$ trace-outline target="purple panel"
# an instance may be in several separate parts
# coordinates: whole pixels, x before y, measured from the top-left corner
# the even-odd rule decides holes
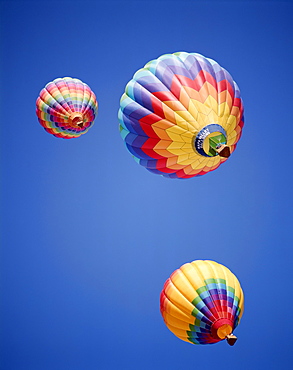
[[[150,160],[140,161],[140,164],[147,168],[147,169],[152,170],[157,170],[156,168],[157,164],[157,160],[154,159]],[[161,173],[160,170],[159,173]]]
[[[213,300],[212,301],[211,297],[207,297],[201,300],[205,303],[208,308],[212,307],[212,308],[214,307]]]
[[[138,120],[132,118],[131,121],[126,115],[122,114],[123,122],[128,131],[134,133],[134,134],[138,134],[142,136],[147,136],[141,127],[140,122],[139,124]]]
[[[167,67],[165,68],[170,70],[174,73],[172,74],[177,74],[185,76],[190,78],[190,74],[188,70],[184,67],[184,64],[182,62],[177,64],[173,63],[167,64],[166,61],[165,59],[163,63],[166,64]]]
[[[168,91],[167,87],[154,75],[150,73],[150,75],[139,78],[137,81],[140,85],[144,87],[151,92],[160,91]],[[149,87],[149,88],[147,87],[148,85]]]
[[[147,110],[147,109],[140,106],[138,106],[139,108],[134,111],[133,111],[128,115],[130,119],[135,118],[133,119],[139,120],[145,116],[150,114],[153,113],[153,109],[152,111]],[[128,114],[126,113],[125,112],[125,108],[123,112],[123,113]]]
[[[198,74],[202,69],[196,58],[193,56],[189,56],[184,62],[185,65],[189,67],[188,68],[190,76],[191,79],[194,80]]]
[[[152,173],[162,175],[162,172],[158,170],[152,169],[150,169],[145,166],[148,171]]]
[[[232,308],[233,308],[233,304],[234,300],[232,297],[227,297],[228,306]]]
[[[136,100],[138,104],[140,104],[145,108],[151,110],[149,111],[153,111],[153,109],[151,100],[152,96],[151,93],[142,86],[137,83],[135,83],[134,89],[133,91],[134,95],[134,99]]]
[[[174,75],[174,73],[167,68],[161,62],[157,67],[156,71],[156,75],[168,89],[170,89]]]
[[[222,69],[220,70],[217,72],[216,71],[215,78],[218,83],[219,82],[225,79],[225,74],[223,70]]]
[[[200,311],[202,314],[209,318],[210,316],[211,318],[211,313],[209,309],[208,308],[204,306],[204,307],[201,308]]]
[[[136,157],[140,159],[147,159],[151,158],[140,149],[135,147],[133,147],[126,143],[126,146],[130,153],[134,155]]]
[[[125,115],[130,116],[131,113],[141,107],[140,106],[140,105],[135,102],[136,101],[131,101],[133,102],[129,103],[124,107],[120,107],[121,110]]]
[[[201,69],[209,73],[215,78],[215,71],[211,63],[206,59],[201,59],[199,58],[198,60],[199,64],[201,67]]]
[[[177,180],[178,177],[175,171],[174,173],[164,174],[161,173],[164,177],[174,179],[176,178]]]

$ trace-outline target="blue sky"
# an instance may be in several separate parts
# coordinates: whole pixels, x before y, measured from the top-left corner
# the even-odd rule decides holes
[[[292,114],[292,2],[280,1],[204,1],[0,1],[1,26],[1,175],[2,181],[1,224],[2,232],[1,255],[1,370],[113,370],[143,370],[199,368],[204,369],[289,369],[292,361],[290,312],[293,302],[291,291],[292,251],[292,164],[291,160]],[[197,52],[215,60],[230,72],[240,88],[245,107],[245,124],[242,137],[236,150],[226,163],[205,176],[186,180],[169,180],[150,173],[136,163],[127,151],[119,134],[117,114],[121,95],[135,71],[160,55],[178,51]],[[176,268],[195,259],[212,259],[229,267],[241,281],[245,296],[245,313],[237,331],[238,341],[232,349],[224,342],[208,346],[195,346],[179,340],[165,327],[159,311],[159,295],[165,281]],[[35,100],[45,83],[64,76],[76,77],[87,83],[95,91],[99,104],[99,113],[94,125],[85,136],[71,140],[58,139],[45,132],[38,122],[35,112]]]

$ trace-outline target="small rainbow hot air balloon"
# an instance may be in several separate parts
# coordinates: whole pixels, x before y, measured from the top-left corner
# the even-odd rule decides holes
[[[40,123],[48,133],[55,135],[54,136],[67,139],[76,138],[86,133],[93,124],[98,108],[98,104],[95,95],[88,85],[75,78],[65,77],[63,78],[58,78],[48,84],[42,89],[36,102],[36,112]]]
[[[121,135],[128,149],[133,155],[135,160],[150,171],[171,178],[187,178],[203,175],[219,167],[230,155],[235,150],[237,142],[240,138],[244,122],[243,117],[243,107],[239,89],[228,72],[213,60],[196,53],[179,52],[172,54],[167,54],[149,62],[141,69],[136,72],[132,79],[126,86],[125,92],[121,98],[118,115]]]
[[[233,345],[237,339],[233,333],[239,322],[243,313],[244,305],[244,296],[239,282],[234,274],[226,267],[213,261],[204,260],[197,260],[190,263],[186,263],[174,272],[166,282],[160,296],[160,309],[166,325],[177,337],[185,341],[195,344],[211,344],[226,339],[230,345]]]

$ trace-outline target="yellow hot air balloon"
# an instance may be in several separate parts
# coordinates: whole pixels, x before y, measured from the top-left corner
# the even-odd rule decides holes
[[[195,344],[211,344],[226,339],[230,345],[233,345],[237,339],[233,333],[239,322],[242,316],[244,307],[244,296],[239,282],[235,275],[226,267],[213,261],[205,260],[197,260],[190,263],[186,263],[174,272],[166,282],[160,296],[160,307],[163,318],[167,327],[179,338],[185,341]]]

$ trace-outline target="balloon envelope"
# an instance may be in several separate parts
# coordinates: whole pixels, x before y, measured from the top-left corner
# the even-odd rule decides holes
[[[136,73],[126,86],[125,92],[121,98],[118,116],[120,124],[120,132],[128,149],[136,161],[151,172],[172,178],[188,178],[202,175],[219,167],[235,149],[237,143],[240,138],[243,125],[243,106],[238,86],[233,80],[229,73],[213,60],[196,53],[179,52],[172,54],[166,54],[148,63]]]
[[[209,344],[216,343],[230,336],[239,323],[244,310],[244,296],[239,282],[234,274],[226,267],[213,261],[206,261],[198,260],[190,263],[186,263],[174,272],[166,282],[160,296],[160,307],[163,318],[167,327],[179,338],[185,341],[195,344]]]
[[[69,139],[78,137],[86,133],[93,124],[98,108],[96,97],[92,90],[83,82],[75,78],[66,77],[64,78],[58,78],[48,84],[42,89],[36,102],[36,112],[40,123],[46,131],[57,137]]]

